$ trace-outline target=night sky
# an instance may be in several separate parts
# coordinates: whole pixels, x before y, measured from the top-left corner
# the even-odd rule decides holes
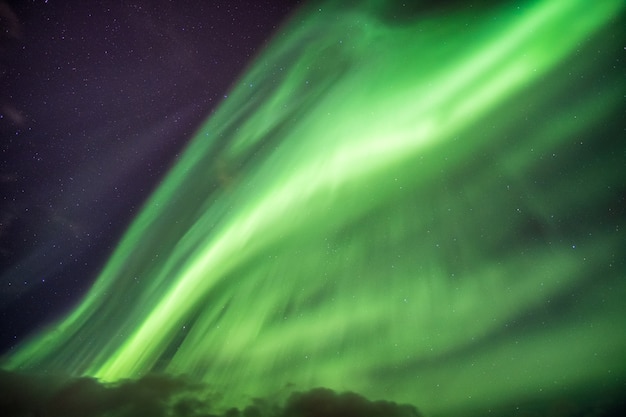
[[[237,78],[298,2],[294,1],[184,1],[93,2],[89,1],[39,1],[2,2],[3,33],[1,51],[2,74],[0,92],[2,149],[0,164],[1,197],[0,224],[1,288],[0,297],[0,350],[4,351],[34,329],[71,308],[89,286],[132,217],[194,132],[225,96]]]
[[[0,200],[0,414],[15,417],[328,417],[613,416],[623,412],[626,383],[626,262],[624,256],[626,222],[624,4],[622,0],[567,0],[410,2],[385,0],[315,1],[0,1]]]

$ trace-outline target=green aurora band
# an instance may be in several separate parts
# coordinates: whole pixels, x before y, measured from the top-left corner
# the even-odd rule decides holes
[[[125,234],[88,295],[73,312],[2,359],[3,369],[67,372],[112,381],[158,372],[204,380],[223,393],[224,406],[282,390],[287,383],[301,390],[322,386],[415,405],[427,415],[455,415],[465,410],[487,410],[500,404],[623,387],[626,374],[626,296],[623,207],[626,178],[622,117],[625,78],[622,64],[623,0],[553,0],[486,8],[459,7],[402,14],[402,7],[385,2],[332,2],[306,6],[291,18],[198,133]]]

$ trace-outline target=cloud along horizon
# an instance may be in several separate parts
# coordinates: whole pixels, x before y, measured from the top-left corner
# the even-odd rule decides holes
[[[254,398],[243,408],[232,408],[222,411],[215,411],[214,404],[220,395],[211,392],[209,385],[191,381],[187,378],[164,375],[149,375],[136,380],[128,379],[106,384],[93,378],[24,374],[0,370],[0,410],[5,416],[18,417],[44,416],[49,417],[130,417],[140,416],[161,417],[422,417],[415,407],[386,401],[371,401],[355,393],[348,392],[337,393],[329,389],[318,388],[303,392],[293,391],[282,405],[275,398]]]

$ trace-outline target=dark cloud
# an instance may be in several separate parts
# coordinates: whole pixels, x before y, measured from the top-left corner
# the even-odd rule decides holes
[[[113,384],[106,384],[92,378],[73,378],[65,376],[18,373],[0,370],[0,416],[5,417],[420,417],[424,416],[415,406],[387,401],[373,401],[353,392],[337,392],[327,388],[317,388],[307,391],[291,391],[294,386],[286,386],[289,391],[265,398],[241,398],[241,407],[224,410],[216,407],[220,401],[221,396],[211,385],[195,382],[187,378],[164,375],[149,375],[137,380],[123,380]],[[531,398],[499,404],[486,400],[482,407],[451,411],[446,417],[481,417],[487,415],[506,417],[608,417],[626,415],[626,405],[621,391],[614,389],[591,390],[587,387],[582,387],[580,392],[546,397]]]
[[[184,378],[159,375],[147,376],[138,380],[125,380],[115,384],[104,384],[92,378],[72,378],[53,376],[30,375],[4,371],[0,371],[0,415],[10,417],[138,417],[142,416],[159,417],[415,417],[422,416],[415,407],[386,401],[372,401],[352,392],[338,393],[326,388],[318,388],[304,392],[294,392],[282,406],[272,399],[255,399],[242,409],[232,408],[223,412],[214,412],[212,407],[218,397],[208,385],[192,382]]]
[[[138,380],[125,380],[116,384],[104,384],[92,378],[71,378],[52,376],[28,375],[4,371],[0,371],[0,415],[15,417],[131,417],[140,416],[163,417],[191,417],[210,416],[209,411],[212,397],[205,385],[191,382],[183,378],[155,375],[147,376]]]
[[[418,417],[422,415],[412,405],[400,405],[393,402],[383,401],[371,401],[357,394],[349,392],[339,394],[329,389],[322,388],[318,388],[307,392],[301,393],[294,393],[288,400],[281,417]]]

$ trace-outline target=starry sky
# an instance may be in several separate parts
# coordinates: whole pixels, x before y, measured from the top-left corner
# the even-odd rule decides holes
[[[619,0],[555,0],[492,2],[412,2],[377,0],[286,2],[54,2],[2,2],[2,88],[0,92],[2,145],[0,231],[0,413],[14,416],[153,417],[424,417],[616,415],[625,408],[621,394],[626,384],[625,279],[626,176],[624,168],[624,3]]]
[[[2,151],[0,165],[1,208],[0,213],[0,350],[6,350],[39,325],[68,310],[88,288],[126,226],[198,126],[223,98],[246,66],[299,2],[293,1],[218,1],[204,2],[136,1],[121,4],[117,2],[50,1],[0,2],[2,11],[0,125]]]

